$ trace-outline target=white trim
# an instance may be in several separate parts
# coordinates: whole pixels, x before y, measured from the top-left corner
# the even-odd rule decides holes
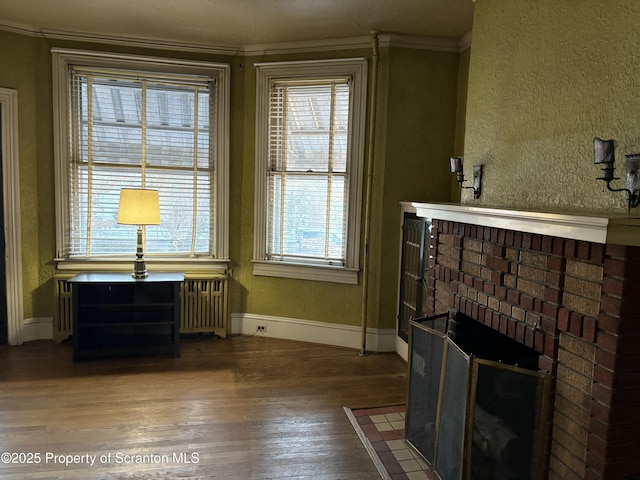
[[[256,56],[360,49],[369,49],[371,45],[371,36],[291,42],[286,42],[240,46],[226,45],[214,45],[203,43],[172,41],[159,39],[59,30],[36,30],[32,27],[4,21],[0,26],[0,30],[29,36],[55,40],[86,42],[142,48],[203,53],[234,56]],[[457,40],[448,38],[426,37],[382,33],[378,35],[380,47],[398,47],[425,50],[458,53],[470,47],[470,32]]]
[[[339,267],[307,265],[284,263],[273,261],[259,261],[253,260],[253,274],[257,276],[264,276],[288,278],[350,284],[358,284],[358,278],[359,270]]]
[[[217,132],[214,170],[216,175],[215,196],[213,200],[216,211],[217,228],[212,239],[215,259],[227,259],[229,255],[229,196],[230,80],[230,66],[225,64],[158,57],[131,55],[57,48],[52,48],[54,127],[54,160],[56,220],[56,256],[61,259],[67,229],[69,225],[68,212],[69,191],[68,186],[67,158],[69,149],[68,126],[68,72],[70,65],[88,65],[93,67],[130,68],[147,71],[206,75],[216,80]]]
[[[53,317],[37,317],[35,318],[25,319],[23,323],[23,342],[26,342],[40,340],[51,340],[54,338],[53,327]]]
[[[472,43],[472,32],[467,33],[467,34],[460,38],[459,43],[459,51],[462,52],[470,48]]]
[[[396,337],[396,345],[395,350],[398,355],[406,362],[408,362],[408,343],[404,341],[401,337],[397,336]]]
[[[145,257],[146,266],[149,271],[175,272],[193,271],[196,272],[209,272],[217,274],[225,274],[229,268],[230,260],[226,259],[156,259]],[[55,258],[57,271],[71,271],[75,272],[86,271],[133,271],[135,257],[133,255],[129,258],[105,259],[95,258],[80,260],[71,260]]]
[[[362,189],[365,146],[365,135],[367,88],[367,59],[361,57],[326,60],[255,63],[257,73],[256,88],[256,149],[254,223],[254,242],[253,247],[254,275],[266,275],[267,269],[263,269],[260,262],[265,262],[266,243],[268,156],[268,102],[271,83],[274,79],[318,79],[339,76],[352,76],[351,115],[349,146],[349,196],[345,271],[358,270],[360,257],[360,225],[362,205]],[[309,278],[308,273],[301,277],[292,277],[295,271],[303,272],[300,268],[292,269],[287,267],[285,262],[269,262],[270,266],[269,272],[273,276],[285,276],[289,278]],[[320,280],[325,270],[320,265],[317,275]],[[316,267],[309,265],[305,271]],[[283,274],[277,274],[278,270],[282,270]]]
[[[355,349],[360,349],[362,332],[360,327],[315,321],[246,313],[231,313],[231,334],[249,335],[258,335],[266,337],[308,342]],[[368,350],[374,352],[395,352],[395,329],[383,329],[367,328],[367,340]],[[260,332],[256,330],[258,325],[266,326],[266,332]]]
[[[371,49],[371,36],[357,37],[279,43],[248,45],[243,47],[241,54],[248,56],[256,56],[312,52],[318,52],[340,50]],[[378,35],[379,47],[396,47],[458,53],[464,49],[462,41],[468,36],[466,35],[459,40],[430,37],[424,37],[382,33]]]
[[[624,215],[597,214],[586,212],[543,212],[539,211],[484,207],[456,204],[435,204],[414,202],[412,205],[416,208],[417,215],[426,218],[446,220],[523,232],[605,244],[607,243],[634,246],[640,246],[640,216]]]
[[[5,269],[7,296],[8,341],[9,345],[20,345],[23,341],[23,303],[21,233],[20,192],[18,138],[18,94],[16,90],[0,88],[0,112],[2,116],[2,146],[2,161],[3,195],[5,258]]]

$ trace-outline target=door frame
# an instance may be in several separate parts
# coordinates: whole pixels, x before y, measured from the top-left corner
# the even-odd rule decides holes
[[[18,152],[18,92],[12,89],[0,88],[0,114],[2,118],[1,123],[0,148],[2,149],[3,197],[5,256],[5,272],[7,292],[7,303],[8,341],[9,345],[20,345],[23,341],[24,315],[23,296],[21,234],[20,199],[19,157]]]

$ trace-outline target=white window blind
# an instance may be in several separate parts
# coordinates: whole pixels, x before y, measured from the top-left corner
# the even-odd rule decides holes
[[[70,82],[69,228],[66,257],[87,257],[129,254],[135,250],[135,227],[116,224],[120,188],[148,188],[160,191],[161,225],[146,227],[145,252],[149,255],[194,256],[211,254],[214,249],[212,242],[214,225],[214,147],[216,123],[215,82],[210,79],[186,76],[121,71],[116,69],[94,69],[72,68]]]
[[[348,143],[350,119],[350,78],[340,78],[308,82],[294,81],[275,81],[270,85],[268,126],[267,247],[267,259],[345,266],[349,192]]]

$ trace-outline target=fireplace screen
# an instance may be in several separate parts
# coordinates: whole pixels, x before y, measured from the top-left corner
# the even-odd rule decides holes
[[[549,377],[542,373],[475,357],[463,351],[445,334],[428,327],[425,322],[412,321],[410,330],[409,389],[406,417],[406,441],[423,456],[442,480],[464,479],[471,480],[537,480],[543,477],[543,459]]]

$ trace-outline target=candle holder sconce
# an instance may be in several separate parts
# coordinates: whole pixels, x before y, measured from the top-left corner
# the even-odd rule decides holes
[[[481,184],[483,165],[473,165],[473,186],[463,186],[464,181],[465,182],[463,170],[463,162],[462,157],[450,157],[451,172],[456,174],[456,180],[460,185],[461,189],[474,189],[474,199],[478,199],[481,194]]]
[[[626,192],[627,196],[628,211],[640,205],[640,153],[627,154],[625,166],[625,188],[611,188],[611,182],[620,178],[614,176],[615,148],[615,140],[603,140],[596,137],[593,142],[594,148],[594,164],[601,165],[602,177],[598,177],[597,180],[601,180],[605,182],[608,190],[614,192]]]

